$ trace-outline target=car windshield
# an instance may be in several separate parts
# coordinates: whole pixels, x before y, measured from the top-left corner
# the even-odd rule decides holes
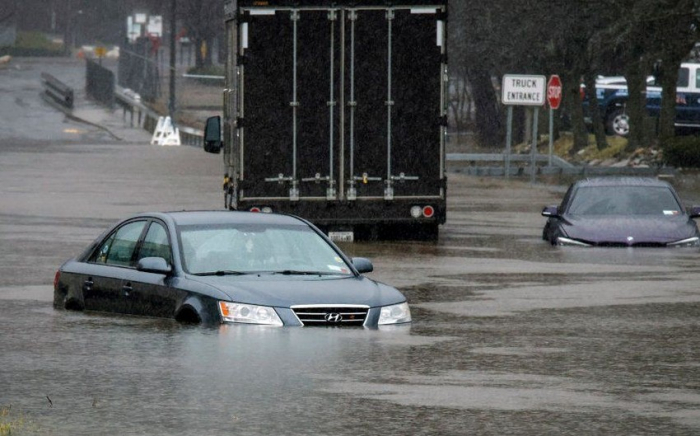
[[[676,216],[681,214],[681,207],[670,189],[666,187],[636,186],[592,186],[578,188],[568,208],[568,213],[572,215],[588,216],[595,215],[657,215]]]
[[[350,268],[334,249],[321,237],[310,228],[301,226],[284,226],[242,225],[214,226],[179,226],[179,234],[184,270],[192,274],[209,275],[232,275],[263,272],[290,275],[294,274],[351,275]]]

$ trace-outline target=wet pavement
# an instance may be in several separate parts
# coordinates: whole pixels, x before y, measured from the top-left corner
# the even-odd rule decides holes
[[[544,219],[538,214],[543,205],[558,203],[564,187],[450,174],[448,220],[437,243],[385,242],[344,244],[349,255],[371,257],[376,267],[372,277],[402,289],[411,304],[414,321],[410,327],[377,330],[298,328],[276,329],[251,326],[191,327],[167,320],[53,310],[51,303],[53,274],[62,261],[75,254],[113,222],[140,210],[221,209],[220,158],[191,147],[148,146],[148,135],[128,129],[116,115],[81,102],[109,125],[120,141],[96,127],[68,119],[38,99],[40,71],[54,64],[18,61],[25,70],[0,69],[0,395],[0,424],[11,422],[14,434],[69,435],[371,434],[462,435],[695,435],[700,429],[700,250],[561,249],[548,246],[540,237]],[[680,187],[682,198],[697,201],[698,190]],[[73,66],[68,63],[54,67],[75,79]]]

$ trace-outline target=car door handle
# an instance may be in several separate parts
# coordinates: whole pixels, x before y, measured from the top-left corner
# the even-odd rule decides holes
[[[133,290],[133,288],[130,283],[128,283],[122,287],[122,292],[125,297],[129,297],[131,293]]]

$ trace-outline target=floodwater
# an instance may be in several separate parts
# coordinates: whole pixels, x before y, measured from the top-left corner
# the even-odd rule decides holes
[[[399,287],[410,300],[414,321],[410,326],[376,330],[328,328],[267,328],[252,326],[196,327],[168,320],[54,310],[51,305],[53,274],[62,261],[78,252],[112,222],[139,211],[221,208],[219,158],[190,147],[162,147],[115,141],[43,109],[40,122],[19,116],[13,118],[13,138],[4,138],[0,119],[0,429],[8,423],[14,435],[222,435],[310,434],[319,435],[463,435],[695,435],[700,428],[700,250],[561,249],[548,246],[540,237],[544,219],[538,213],[544,205],[558,203],[564,187],[450,174],[448,220],[437,243],[403,242],[366,242],[342,245],[350,255],[371,257],[376,268],[370,277]],[[32,101],[32,74],[22,74],[21,102]],[[87,130],[87,134],[72,141],[65,127]],[[697,191],[685,189],[680,196],[696,202]],[[43,140],[61,127],[61,141]],[[24,128],[33,130],[26,138],[16,137]]]

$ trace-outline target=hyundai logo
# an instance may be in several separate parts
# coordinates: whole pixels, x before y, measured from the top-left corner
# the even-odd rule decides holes
[[[325,320],[329,323],[337,323],[341,322],[343,318],[341,314],[337,313],[327,313],[325,316]]]

